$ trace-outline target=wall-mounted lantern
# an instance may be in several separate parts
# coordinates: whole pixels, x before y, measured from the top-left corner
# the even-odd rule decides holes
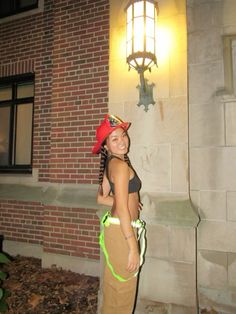
[[[151,71],[152,65],[157,65],[156,52],[156,25],[157,5],[157,1],[153,0],[130,0],[127,6],[126,11],[127,22],[126,29],[126,42],[127,62],[129,65],[129,69],[134,68],[140,74],[140,86],[138,86],[139,92],[139,101],[138,106],[144,105],[144,110],[148,112],[148,106],[156,103],[153,99],[153,88],[154,84],[148,84],[146,79],[144,77],[144,72],[147,70]]]

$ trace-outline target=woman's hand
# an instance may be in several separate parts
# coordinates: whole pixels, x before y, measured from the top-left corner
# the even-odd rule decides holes
[[[138,251],[134,250],[131,250],[129,253],[128,258],[127,271],[130,272],[138,271],[140,264],[140,257]]]
[[[102,188],[102,193],[104,197],[108,196],[110,194],[111,188],[107,177],[105,173],[104,173],[103,177]]]
[[[102,205],[106,205],[112,207],[114,201],[113,196],[110,195],[110,185],[108,180],[105,174],[104,173],[102,185],[99,185],[98,191],[97,194],[97,203]]]

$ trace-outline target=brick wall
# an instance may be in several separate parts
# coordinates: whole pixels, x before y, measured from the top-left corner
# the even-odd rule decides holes
[[[0,37],[1,41],[0,50],[0,77],[21,74],[31,72],[35,72],[35,99],[34,110],[33,167],[39,169],[39,177],[41,181],[47,181],[48,173],[48,165],[50,154],[50,136],[51,114],[52,71],[52,61],[51,57],[52,53],[53,35],[53,20],[52,1],[45,1],[45,12],[28,16],[27,17],[0,24]]]
[[[97,183],[97,163],[91,155],[91,148],[94,141],[94,131],[99,119],[101,119],[107,111],[108,93],[108,62],[109,28],[108,1],[57,1],[54,17],[53,68],[52,109],[51,147],[50,172],[50,182],[79,183]],[[65,11],[64,7],[67,2],[68,5]]]
[[[109,0],[88,1],[67,1],[63,0],[53,1],[45,0],[45,12],[9,22],[0,24],[0,36],[1,40],[0,51],[0,76],[6,76],[30,72],[35,72],[35,91],[33,153],[33,167],[39,169],[39,180],[63,183],[97,183],[98,160],[91,155],[91,148],[94,141],[95,130],[96,126],[108,110],[108,69],[109,47]]]
[[[44,251],[47,252],[95,259],[99,259],[98,235],[100,228],[99,222],[97,218],[96,211],[92,209],[68,208],[49,206],[44,209],[44,219],[45,219],[43,235],[44,243]]]
[[[0,233],[4,235],[6,239],[35,244],[42,244],[43,218],[43,207],[40,203],[32,202],[23,202],[17,201],[8,200],[0,202]]]
[[[109,50],[109,0],[99,0],[95,1],[87,0],[44,0],[44,12],[0,24],[0,77],[35,72],[35,90],[33,148],[33,168],[38,170],[40,183],[51,183],[96,184],[99,165],[99,160],[90,153],[94,140],[96,127],[108,109],[108,72]],[[43,244],[44,251],[97,259],[99,255],[97,236],[99,228],[99,223],[94,210],[53,207],[44,206],[40,203],[1,200],[0,205],[1,210],[0,231],[9,240],[22,241]]]

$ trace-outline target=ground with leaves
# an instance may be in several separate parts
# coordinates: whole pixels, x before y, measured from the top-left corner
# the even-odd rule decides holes
[[[55,267],[48,269],[41,269],[41,261],[38,259],[18,256],[8,264],[3,266],[3,269],[9,274],[8,278],[4,283],[4,287],[12,294],[7,298],[7,302],[9,305],[9,314],[61,314],[65,313],[76,314],[95,314],[97,310],[97,294],[99,286],[99,279],[96,277],[89,276],[59,269]]]

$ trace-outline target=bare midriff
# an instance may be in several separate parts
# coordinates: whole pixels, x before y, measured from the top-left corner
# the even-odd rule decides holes
[[[128,208],[130,215],[131,221],[137,220],[139,217],[139,197],[138,192],[133,192],[135,193],[129,193],[128,198]],[[116,209],[115,200],[112,208],[111,213],[113,217],[119,217],[119,216]]]

